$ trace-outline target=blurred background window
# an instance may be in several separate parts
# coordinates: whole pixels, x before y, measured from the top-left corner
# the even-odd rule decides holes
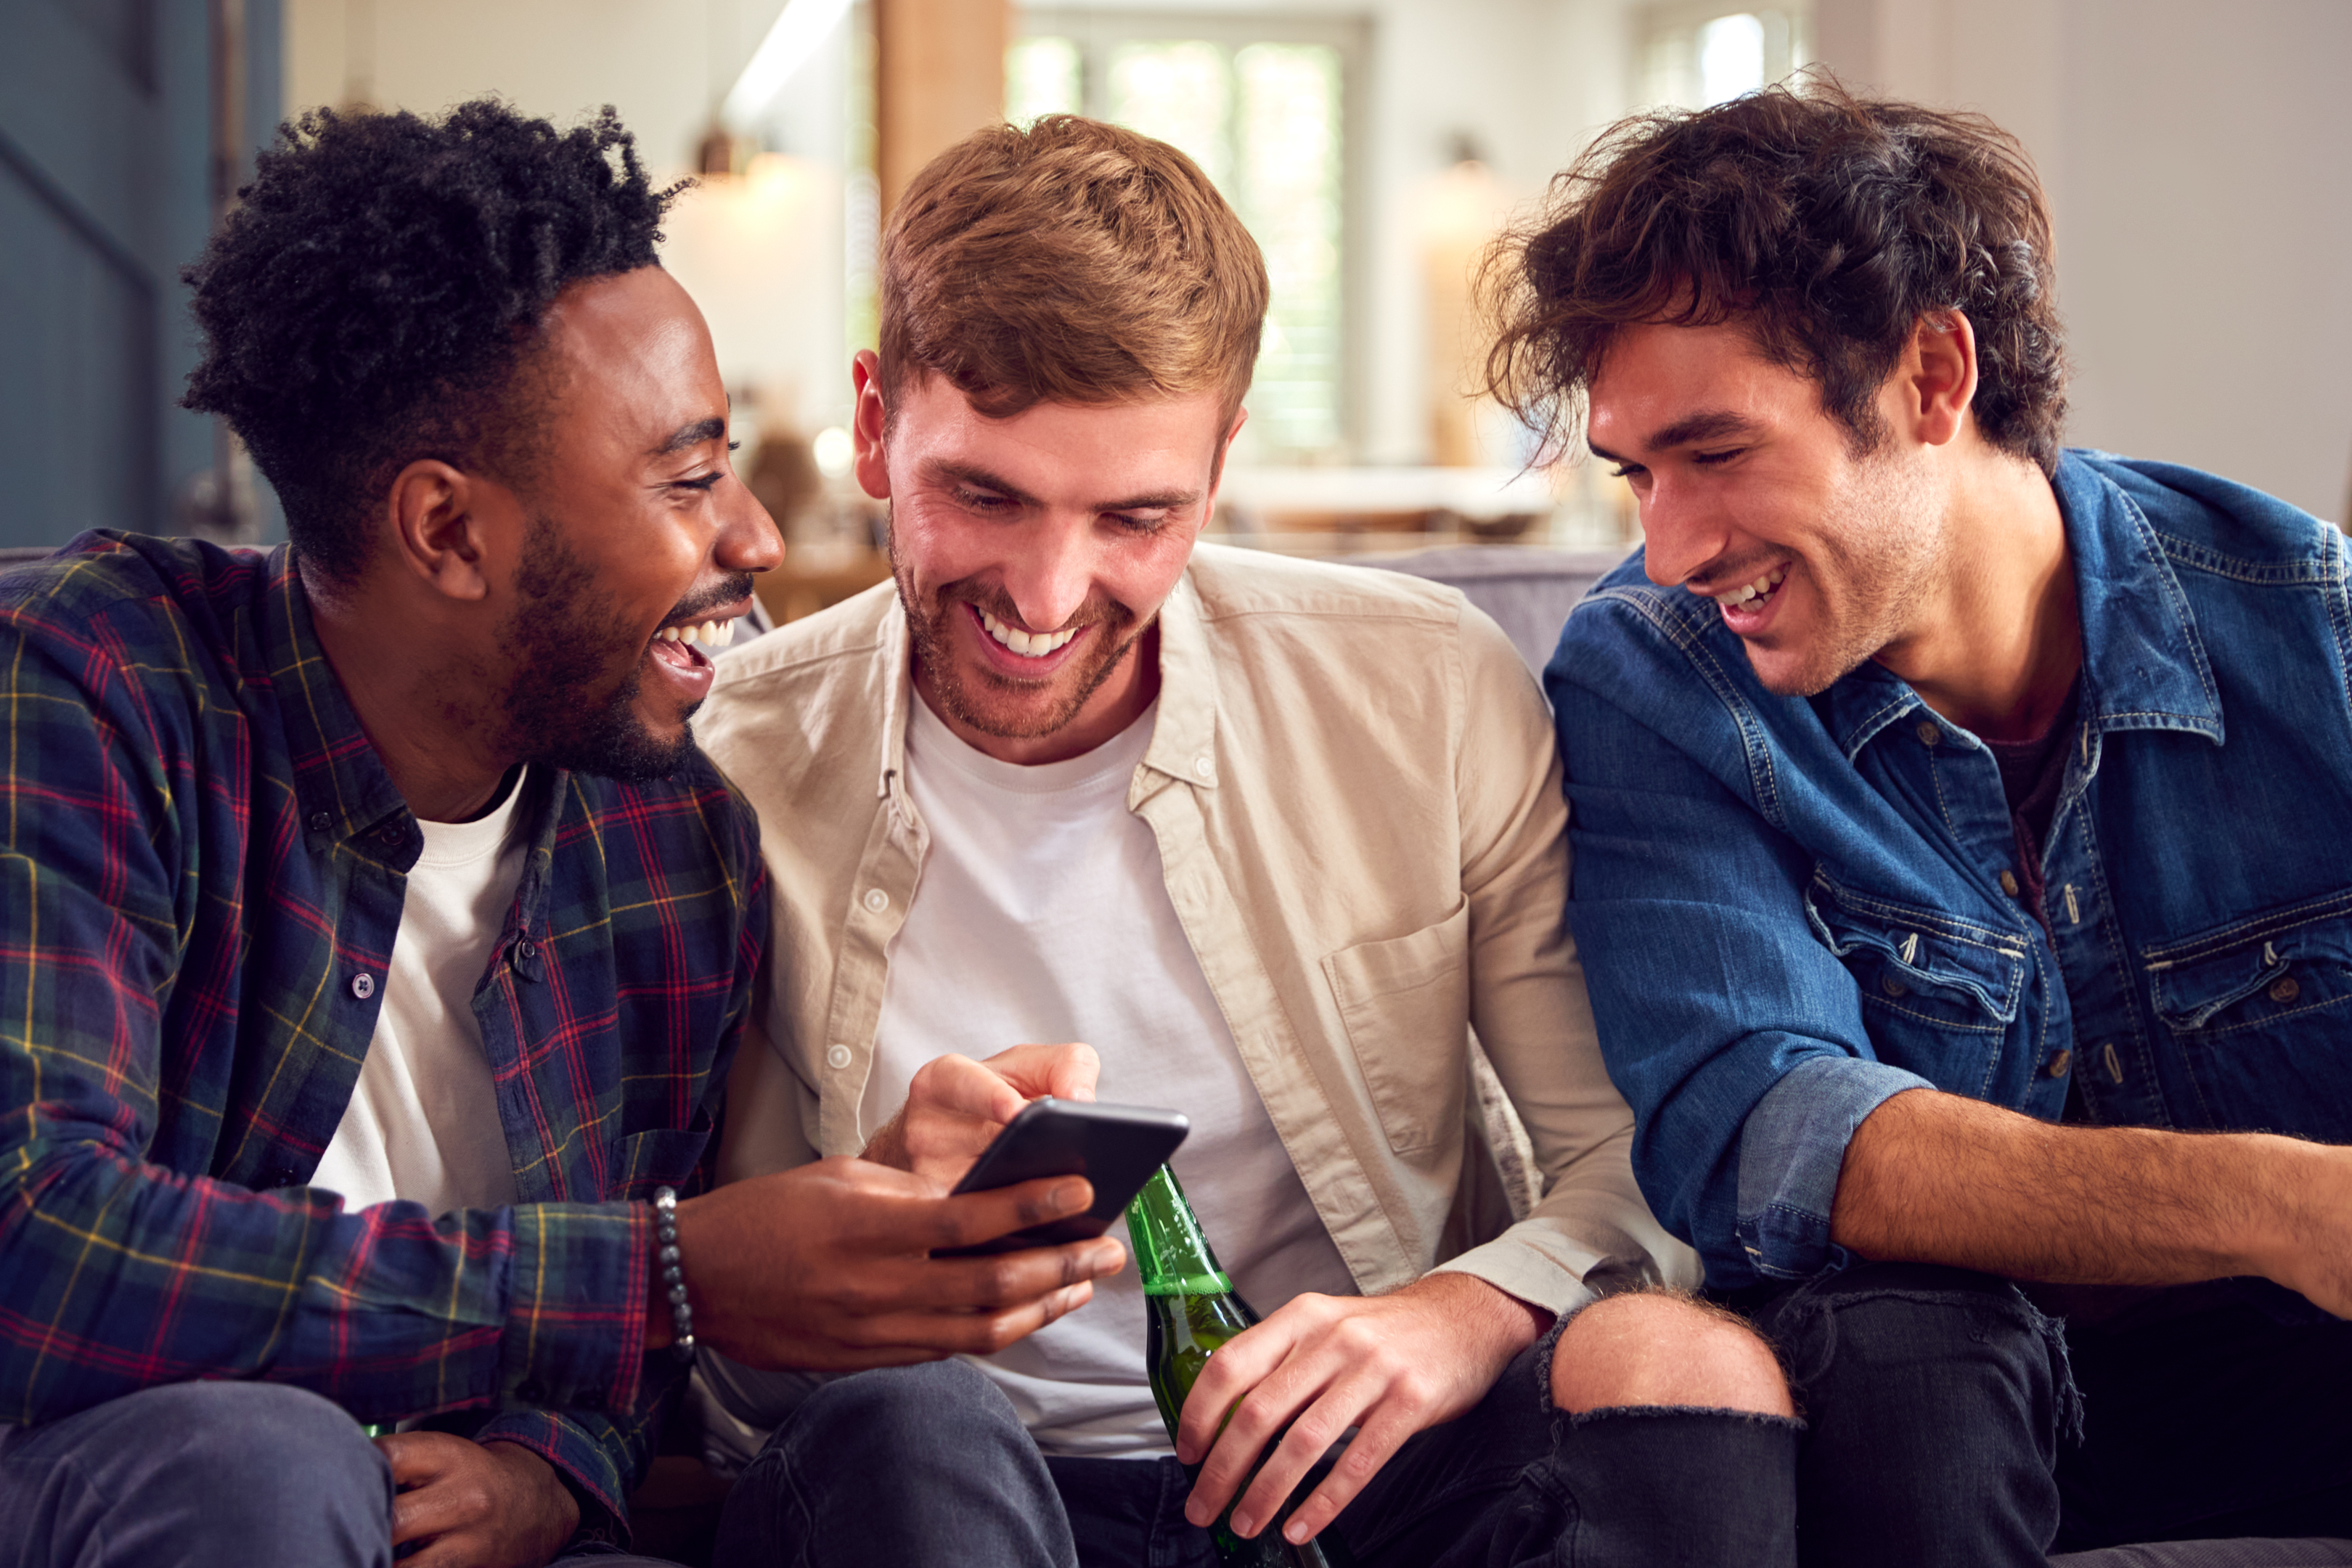
[[[1271,288],[1269,317],[1236,461],[1333,463],[1356,443],[1347,388],[1355,346],[1349,342],[1350,219],[1349,124],[1352,77],[1363,47],[1363,25],[1352,18],[1159,15],[1107,9],[1086,11],[1026,9],[1006,57],[1006,115],[1018,125],[1050,112],[1089,113],[1165,141],[1189,154],[1233,205],[1265,253]]]
[[[1808,63],[1809,11],[1789,7],[1730,11],[1717,4],[1660,5],[1645,13],[1636,100],[1642,107],[1706,108],[1784,79]]]

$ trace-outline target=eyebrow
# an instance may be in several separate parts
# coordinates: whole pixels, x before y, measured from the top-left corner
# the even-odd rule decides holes
[[[651,455],[657,457],[672,455],[709,441],[723,438],[727,435],[728,422],[724,417],[712,416],[681,426],[654,449]]]
[[[924,464],[928,474],[933,479],[959,480],[973,487],[993,490],[1024,506],[1041,505],[1037,499],[999,477],[975,466],[934,458]],[[1202,493],[1199,489],[1150,493],[1098,504],[1093,510],[1099,511],[1117,511],[1178,509],[1199,502]]]
[[[1709,410],[1690,415],[1653,434],[1643,445],[1652,451],[1670,449],[1732,437],[1753,434],[1759,427],[1748,416],[1727,410]],[[1607,461],[1623,464],[1630,460],[1587,440],[1593,455]]]

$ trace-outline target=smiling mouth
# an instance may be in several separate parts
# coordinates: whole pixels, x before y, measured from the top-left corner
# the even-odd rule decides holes
[[[1750,582],[1739,584],[1728,592],[1711,595],[1722,609],[1727,612],[1752,613],[1760,609],[1775,596],[1789,573],[1790,567],[1784,563]]]
[[[650,652],[659,660],[685,671],[707,670],[713,667],[710,654],[732,644],[738,623],[734,617],[663,626],[653,637]]]
[[[985,632],[992,639],[1013,654],[1025,658],[1043,658],[1064,647],[1085,628],[1080,626],[1052,633],[1031,633],[1009,626],[975,605],[974,610]]]

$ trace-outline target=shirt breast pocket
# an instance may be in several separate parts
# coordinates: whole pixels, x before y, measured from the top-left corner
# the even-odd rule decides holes
[[[2016,1019],[2030,965],[2024,951],[1997,932],[1968,928],[1938,913],[1874,900],[1855,901],[1817,881],[1807,892],[1807,910],[1816,934],[1843,963],[1856,984],[1867,1028],[1880,1058],[1954,1087],[1969,1080],[1965,1061],[1981,1051],[1979,1093],[1989,1090],[2002,1040]]]
[[[2352,889],[2252,917],[2143,952],[2155,1010],[2179,1048],[2188,1073],[2215,1129],[2274,1131],[2339,1142],[2352,1128]]]
[[[1454,1148],[1463,1127],[1467,1073],[1467,1023],[1469,998],[1469,910],[1467,901],[1438,923],[1403,936],[1356,945],[1328,955],[1321,963],[1360,1072],[1392,1151],[1401,1156],[1422,1156]]]

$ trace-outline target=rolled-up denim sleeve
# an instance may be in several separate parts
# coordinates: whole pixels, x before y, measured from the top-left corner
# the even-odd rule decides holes
[[[1906,1089],[1933,1087],[1924,1077],[1887,1063],[1816,1053],[1793,1065],[1751,1109],[1739,1132],[1735,1230],[1738,1242],[1759,1275],[1795,1278],[1815,1272],[1830,1254],[1831,1211],[1846,1147],[1862,1121],[1885,1100]]]
[[[1713,655],[1645,618],[1642,605],[1589,601],[1573,615],[1546,679],[1555,710],[1571,809],[1572,878],[1570,913],[1609,1071],[1636,1112],[1633,1172],[1659,1219],[1698,1250],[1717,1289],[1812,1275],[1833,1258],[1828,1217],[1845,1150],[1857,1124],[1885,1098],[1928,1080],[1877,1059],[1853,975],[1815,933],[1804,900],[1815,858],[1773,823],[1771,803],[1811,781],[1775,774],[1726,671],[1704,666]]]

